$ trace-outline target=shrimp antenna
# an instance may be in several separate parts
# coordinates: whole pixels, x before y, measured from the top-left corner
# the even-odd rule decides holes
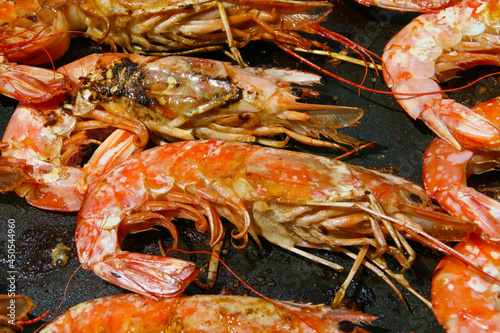
[[[38,333],[41,329],[55,319],[64,302],[67,295],[70,283],[73,278],[80,269],[82,267],[81,263],[77,268],[72,274],[69,279],[64,290],[62,298],[58,306],[55,311],[51,316],[51,318],[41,326],[33,333]],[[49,310],[45,313],[49,314],[47,312],[51,310]]]
[[[50,311],[50,309],[48,309],[45,313],[33,319],[24,321],[16,321],[17,324],[22,325],[27,325],[35,323],[43,319],[49,315]]]

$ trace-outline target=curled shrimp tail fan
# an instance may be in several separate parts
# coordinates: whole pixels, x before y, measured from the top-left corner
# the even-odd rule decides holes
[[[28,176],[31,171],[31,167],[26,165],[25,161],[14,157],[8,156],[0,156],[0,193],[4,193],[13,189],[30,177]]]
[[[350,145],[358,147],[366,142],[359,140],[338,132],[336,128],[342,128],[357,125],[359,119],[363,116],[364,112],[361,108],[347,107],[327,105],[317,105],[301,104],[297,103],[297,105],[291,105],[288,109],[295,111],[301,111],[308,115],[307,121],[288,120],[290,126],[295,132],[318,138],[322,135],[343,144]],[[308,109],[304,111],[305,107]]]

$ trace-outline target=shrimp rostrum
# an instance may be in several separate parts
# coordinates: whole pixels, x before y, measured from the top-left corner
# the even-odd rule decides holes
[[[259,242],[258,237],[263,236],[272,243],[300,254],[307,255],[299,247],[325,249],[350,253],[343,248],[347,246],[358,247],[369,259],[378,260],[384,252],[394,255],[405,268],[409,267],[415,255],[405,238],[412,237],[431,247],[448,252],[447,248],[432,236],[446,241],[460,239],[474,228],[472,224],[455,219],[438,211],[426,196],[423,188],[402,178],[348,165],[339,161],[314,155],[225,141],[185,141],[153,148],[132,157],[102,177],[87,194],[77,219],[76,242],[79,259],[84,269],[91,269],[99,276],[126,289],[152,297],[160,297],[179,294],[200,272],[192,263],[176,259],[129,252],[121,249],[120,243],[127,233],[149,229],[154,225],[163,225],[171,232],[175,241],[178,233],[171,219],[182,218],[194,221],[199,231],[211,230],[211,246],[221,241],[223,228],[220,218],[228,219],[236,228],[232,233],[234,246],[245,246],[250,236]]]

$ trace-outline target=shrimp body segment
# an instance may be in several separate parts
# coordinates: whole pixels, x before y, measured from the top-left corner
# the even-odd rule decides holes
[[[423,120],[435,133],[458,149],[463,145],[475,148],[499,149],[500,141],[500,126],[496,115],[479,114],[452,99],[445,99],[438,82],[452,78],[461,70],[480,65],[488,64],[499,65],[500,38],[498,34],[498,18],[500,14],[500,4],[495,0],[465,0],[454,6],[449,7],[435,13],[424,14],[416,18],[386,44],[383,58],[384,76],[387,84],[391,88],[400,104],[412,118]]]
[[[446,256],[436,267],[432,283],[432,297],[433,309],[440,324],[444,325],[449,333],[460,332],[500,332],[500,306],[499,301],[500,285],[471,269],[454,258]],[[472,235],[469,238],[457,244],[454,248],[481,265],[491,275],[498,278],[500,274],[500,246],[498,242],[486,241],[477,236]]]
[[[160,57],[150,57],[122,54],[93,54],[63,67],[57,71],[68,76],[75,84],[73,102],[66,105],[76,115],[85,115],[95,109],[101,109],[114,115],[142,123],[161,138],[169,141],[203,139],[219,139],[261,143],[274,146],[283,146],[288,141],[270,140],[265,137],[282,134],[307,144],[349,150],[339,144],[322,140],[322,135],[346,144],[357,145],[361,142],[336,132],[336,128],[355,125],[364,112],[355,108],[300,103],[292,91],[315,95],[313,91],[305,87],[292,90],[292,84],[307,86],[320,83],[320,76],[294,70],[247,67],[243,68],[225,62],[180,56]]]
[[[343,326],[349,327],[353,333],[366,332],[352,323],[373,320],[377,318],[360,312],[317,305],[268,300],[253,297],[210,295],[182,296],[157,300],[134,294],[124,294],[96,299],[79,304],[67,311],[43,329],[41,333],[85,332],[89,333],[96,332],[188,332],[234,332],[243,330],[247,332],[320,332],[341,333]]]
[[[172,218],[181,217],[194,220],[200,232],[210,228],[212,245],[220,241],[222,228],[219,218],[224,217],[236,227],[232,237],[245,245],[249,234],[258,242],[258,235],[279,246],[293,250],[295,246],[336,250],[344,246],[365,246],[374,248],[373,258],[387,251],[394,255],[406,268],[413,261],[402,253],[412,251],[404,238],[410,235],[432,247],[440,248],[414,230],[424,230],[443,240],[460,239],[473,229],[472,225],[438,212],[427,197],[423,188],[402,178],[348,165],[338,161],[318,156],[233,142],[215,141],[194,141],[173,143],[145,151],[131,158],[102,177],[87,194],[77,219],[76,244],[82,268],[91,269],[104,279],[138,293],[153,297],[168,296],[172,278],[168,275],[162,282],[157,266],[169,262],[172,258],[156,257],[130,253],[120,249],[120,240],[131,230],[138,231],[151,228],[153,224],[165,225],[176,239],[176,229],[171,223]],[[386,235],[395,239],[398,245],[391,245],[386,242]],[[389,216],[399,219],[401,223],[394,223]],[[160,291],[161,287],[169,289],[164,292]]]
[[[425,186],[430,197],[436,200],[448,213],[459,218],[477,223],[485,233],[491,237],[497,238],[500,233],[500,203],[468,186],[466,180],[470,174],[477,174],[491,169],[499,165],[500,159],[498,152],[484,151],[465,148],[458,150],[442,139],[436,138],[427,149],[424,158],[423,173]]]

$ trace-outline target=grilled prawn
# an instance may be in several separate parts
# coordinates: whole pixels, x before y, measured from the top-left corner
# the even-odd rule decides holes
[[[500,330],[500,283],[478,273],[452,257],[445,257],[436,268],[432,283],[432,297],[433,309],[440,324],[444,325],[449,333],[462,332],[496,332]],[[492,241],[487,241],[475,235],[471,236],[456,245],[455,249],[475,262],[480,263],[489,274],[498,279],[500,275],[500,243]]]
[[[150,57],[122,54],[93,54],[62,67],[57,71],[68,76],[75,85],[71,103],[65,105],[75,115],[84,115],[96,109],[100,109],[120,117],[142,123],[160,137],[171,140],[218,139],[261,143],[273,146],[283,146],[287,141],[270,140],[265,137],[281,134],[307,144],[349,150],[339,145],[320,139],[322,135],[356,147],[361,142],[336,132],[336,128],[355,125],[364,112],[357,108],[299,103],[293,91],[306,95],[315,95],[312,90],[305,88],[293,88],[292,84],[306,86],[319,83],[321,78],[317,75],[293,70],[269,68],[239,67],[226,62],[180,56],[160,57]]]
[[[432,0],[428,1],[414,0],[354,0],[366,6],[375,6],[388,9],[404,11],[421,12],[431,12],[439,10],[458,3],[463,0]]]
[[[122,287],[147,296],[157,298],[179,294],[200,273],[193,263],[176,259],[129,252],[121,249],[120,242],[127,233],[150,229],[154,225],[164,225],[176,240],[177,232],[172,219],[183,218],[195,221],[198,231],[211,230],[211,245],[218,243],[222,237],[221,217],[227,218],[236,228],[232,236],[245,245],[250,234],[257,242],[259,235],[281,247],[304,255],[296,246],[342,251],[344,246],[360,247],[364,251],[372,247],[367,256],[375,260],[386,251],[395,256],[405,268],[411,265],[414,253],[404,237],[412,237],[433,248],[449,252],[443,244],[425,233],[422,229],[443,240],[458,240],[474,229],[473,225],[438,212],[426,196],[423,188],[399,177],[379,173],[319,156],[233,142],[215,141],[195,141],[174,143],[150,149],[132,157],[99,179],[87,194],[77,218],[76,245],[79,258],[83,268],[93,270],[98,276]],[[396,245],[386,242],[386,236],[390,237]]]
[[[482,149],[463,147],[460,151],[440,138],[436,138],[428,147],[424,156],[423,176],[425,186],[430,197],[435,199],[446,211],[455,216],[476,223],[483,231],[482,238],[472,235],[455,246],[455,249],[483,267],[492,276],[498,279],[500,264],[499,256],[500,250],[500,202],[466,185],[468,175],[485,172],[498,166],[500,162],[499,151],[491,150],[486,146]],[[437,265],[432,284],[432,293],[433,309],[440,323],[446,327],[448,332],[499,331],[500,313],[499,300],[500,286],[499,282],[480,274],[453,258],[445,258]],[[480,115],[486,114],[493,118],[498,112],[500,105],[500,97],[475,105],[472,110]]]
[[[256,332],[346,332],[366,332],[352,323],[375,320],[376,317],[345,309],[336,309],[326,306],[269,300],[252,297],[211,295],[182,296],[157,300],[134,294],[125,294],[96,299],[77,305],[67,311],[43,329],[40,333],[83,332],[87,333],[98,332],[186,332]]]
[[[358,53],[369,57],[369,53],[363,48],[344,37],[322,27],[318,24],[325,20],[334,7],[328,1],[264,0],[234,0],[224,1],[202,0],[159,0],[146,2],[118,0],[105,1],[63,0],[53,1],[27,0],[20,3],[13,1],[0,1],[0,10],[3,14],[0,20],[0,51],[12,62],[19,62],[31,64],[41,64],[60,57],[68,50],[70,38],[80,32],[98,42],[110,44],[116,52],[118,45],[130,53],[165,55],[165,53],[203,51],[221,48],[224,44],[228,45],[233,56],[240,65],[245,65],[237,49],[255,40],[262,40],[271,42],[299,57],[293,50],[304,51],[330,51],[329,47],[305,35],[316,35],[337,41]]]

